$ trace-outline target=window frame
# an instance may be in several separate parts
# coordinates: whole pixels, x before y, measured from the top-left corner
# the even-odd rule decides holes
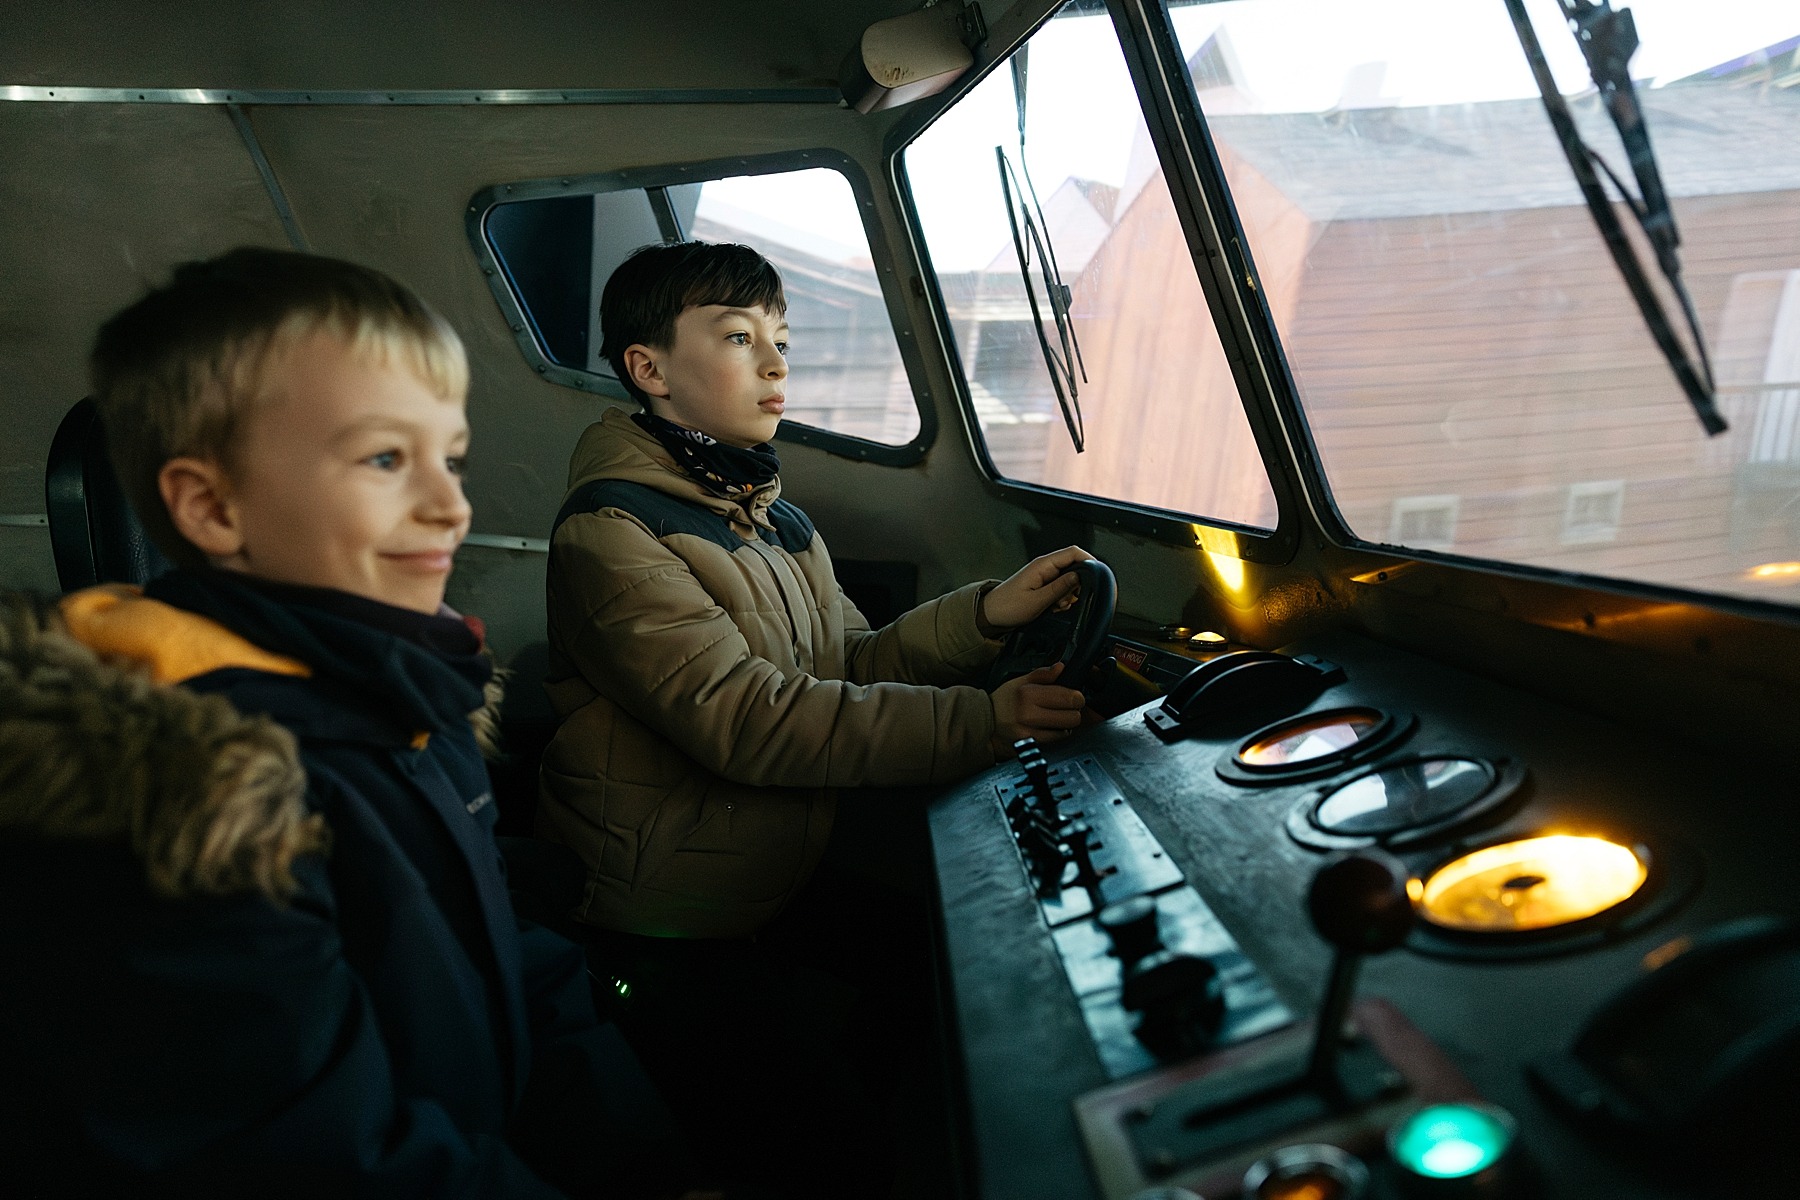
[[[1051,20],[1064,5],[1054,1],[1006,41],[992,35],[973,68],[955,87],[919,106],[891,128],[883,146],[883,162],[905,220],[921,280],[976,459],[991,488],[1020,506],[1123,530],[1173,545],[1219,547],[1203,530],[1225,534],[1236,557],[1273,566],[1291,562],[1298,549],[1302,507],[1311,500],[1289,455],[1317,460],[1303,422],[1295,425],[1298,401],[1238,225],[1235,209],[1175,44],[1173,29],[1161,4],[1108,0],[1104,4],[1126,64],[1207,304],[1277,506],[1273,531],[1209,515],[1182,513],[1139,503],[1067,491],[999,475],[975,415],[970,386],[902,161],[907,146]]]
[[[937,437],[938,425],[923,363],[897,281],[896,263],[876,223],[874,193],[860,163],[842,152],[827,148],[810,148],[495,184],[473,193],[465,210],[465,229],[476,260],[527,365],[546,381],[615,400],[631,400],[623,386],[612,378],[558,363],[547,356],[532,330],[533,323],[510,286],[486,233],[487,216],[500,204],[553,197],[613,193],[759,175],[780,174],[823,167],[837,171],[849,185],[856,202],[899,355],[919,418],[919,430],[909,442],[892,445],[786,420],[775,434],[776,441],[815,447],[835,456],[900,468],[922,461]]]

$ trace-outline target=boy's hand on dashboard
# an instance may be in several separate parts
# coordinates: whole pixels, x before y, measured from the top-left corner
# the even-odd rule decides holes
[[[991,694],[996,723],[992,746],[996,762],[1010,757],[1013,743],[1021,738],[1033,737],[1043,744],[1061,740],[1081,726],[1085,698],[1079,691],[1055,685],[1054,681],[1062,672],[1063,664],[1057,663],[1007,681]]]
[[[1034,559],[983,596],[981,615],[987,625],[1004,630],[1024,625],[1056,606],[1071,604],[1079,582],[1076,576],[1066,572],[1073,563],[1093,557],[1078,546],[1071,546]]]

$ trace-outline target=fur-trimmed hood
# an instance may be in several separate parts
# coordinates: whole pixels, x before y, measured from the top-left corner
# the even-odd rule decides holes
[[[326,832],[320,817],[308,814],[303,798],[305,779],[291,734],[265,717],[246,718],[221,697],[203,696],[157,681],[141,660],[107,660],[72,635],[59,608],[23,597],[0,599],[0,836],[111,840],[126,843],[144,864],[149,887],[166,896],[260,891],[278,899],[294,889],[291,864],[297,855],[325,846]],[[64,601],[64,610],[83,614],[83,606],[117,593],[88,592]]]
[[[359,716],[355,705],[307,699],[313,689],[260,685],[254,681],[317,684],[347,698],[342,681],[315,675],[315,665],[265,649],[210,617],[144,596],[137,588],[104,584],[49,603],[22,596],[0,597],[0,835],[60,839],[105,839],[125,843],[144,864],[150,888],[165,896],[260,891],[277,900],[293,891],[291,864],[296,856],[328,845],[328,830],[303,800],[307,780],[294,737],[323,722],[333,735],[394,737],[418,747],[429,738],[428,713],[413,710],[417,723],[393,726],[391,697],[373,696],[374,709]],[[436,728],[467,720],[484,754],[493,754],[500,682],[483,670],[463,684],[469,710],[438,714]],[[243,680],[253,702],[240,711],[215,683]],[[443,691],[421,681],[424,693],[441,703]]]

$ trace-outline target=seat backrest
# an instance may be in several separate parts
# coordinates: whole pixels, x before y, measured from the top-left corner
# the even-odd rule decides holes
[[[94,400],[85,397],[70,409],[55,432],[46,468],[46,504],[54,559],[60,585],[67,592],[105,582],[141,584],[168,569],[170,564],[151,542],[126,499],[108,456],[104,432]]]

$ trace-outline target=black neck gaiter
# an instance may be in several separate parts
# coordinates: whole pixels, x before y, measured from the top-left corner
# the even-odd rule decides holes
[[[632,414],[632,419],[669,451],[680,469],[712,493],[739,503],[775,478],[780,468],[779,457],[770,444],[765,443],[749,448],[730,446],[706,434],[645,411]]]

